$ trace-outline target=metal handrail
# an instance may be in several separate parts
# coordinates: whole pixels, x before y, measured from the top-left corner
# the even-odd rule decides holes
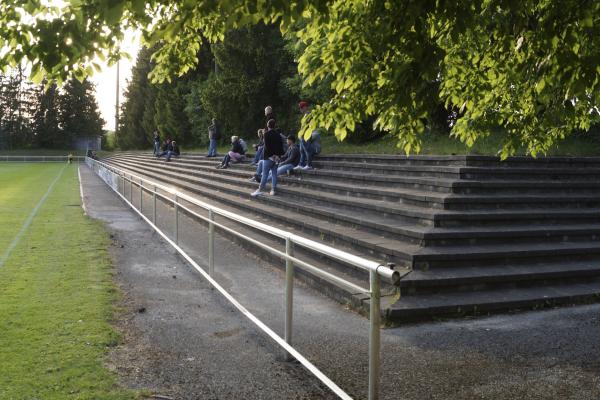
[[[285,340],[281,338],[251,314],[244,308],[240,308],[234,298],[223,289],[218,289],[258,326],[281,345],[280,339],[285,342],[286,359],[290,360],[292,356],[297,359],[340,397],[346,399],[351,398],[325,376],[313,365],[296,351],[291,351],[293,295],[293,269],[296,265],[322,278],[339,284],[358,293],[370,294],[369,367],[369,400],[377,400],[379,392],[380,342],[380,283],[381,277],[394,284],[398,283],[401,277],[399,272],[394,270],[393,266],[377,263],[332,247],[236,214],[204,202],[168,186],[150,180],[97,160],[86,157],[86,162],[94,171],[94,166],[104,168],[119,177],[123,184],[115,187],[105,180],[107,184],[164,237],[197,269],[214,285],[218,285],[214,279],[214,230],[215,226],[277,256],[286,261],[286,289]],[[178,245],[178,225],[180,208],[209,224],[209,272],[207,273],[192,260]],[[295,244],[369,272],[369,290],[321,269],[294,256],[294,244]],[[215,214],[285,240],[285,252],[276,249],[253,238],[249,237],[214,220]],[[156,225],[156,198],[161,198],[173,204],[175,211],[175,241],[171,240]],[[152,221],[142,213],[144,191],[153,194],[153,217]],[[181,199],[208,211],[208,217],[199,214],[185,205],[180,203]],[[133,204],[133,185],[139,187],[140,211]],[[126,182],[129,182],[129,200],[127,199]],[[157,189],[170,194],[173,198],[161,193]],[[123,194],[118,191],[121,185]]]

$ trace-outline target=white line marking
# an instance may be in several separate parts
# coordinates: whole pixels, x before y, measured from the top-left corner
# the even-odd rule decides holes
[[[81,206],[85,215],[87,215],[87,212],[84,200],[84,195],[83,191],[81,175],[80,170],[80,166],[78,166],[78,175],[80,192],[81,202]]]
[[[29,227],[32,221],[50,193],[56,183],[62,175],[65,168],[64,165],[57,176],[48,188],[46,192],[35,207],[31,212],[21,228],[8,247],[0,259],[0,267],[3,267],[5,263],[11,254],[14,249],[18,244],[23,235]]]

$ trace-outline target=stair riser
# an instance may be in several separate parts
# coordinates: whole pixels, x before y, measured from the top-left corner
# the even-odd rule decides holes
[[[424,239],[422,243],[424,247],[445,246],[487,245],[507,244],[540,243],[552,243],[583,242],[585,241],[592,242],[600,241],[600,229],[599,231],[582,233],[556,233],[520,235],[518,232],[510,235],[501,235],[490,237],[482,237],[482,236],[462,238],[448,238]]]
[[[460,179],[484,181],[493,180],[518,180],[551,181],[563,181],[567,182],[575,180],[580,181],[588,181],[597,182],[600,178],[600,174],[594,173],[584,173],[580,174],[567,172],[554,172],[550,171],[542,173],[538,173],[518,172],[509,170],[505,171],[499,169],[482,172],[461,172],[459,177]]]
[[[519,288],[528,288],[536,286],[540,286],[559,285],[571,283],[585,283],[587,280],[600,278],[600,269],[596,270],[586,270],[552,273],[536,275],[516,276],[495,276],[477,279],[476,281],[466,279],[462,280],[441,281],[435,282],[430,281],[418,282],[402,282],[400,288],[402,296],[414,296],[430,294],[444,293],[469,292],[478,291],[504,289],[509,290]]]
[[[542,201],[526,201],[494,202],[479,202],[475,201],[471,202],[452,202],[444,204],[444,209],[447,210],[461,211],[476,210],[500,210],[504,209],[513,210],[520,210],[527,209],[536,210],[553,208],[574,209],[600,208],[600,195],[598,200],[575,201],[571,200],[549,201],[552,198],[547,198]]]
[[[563,252],[531,252],[523,254],[513,254],[489,255],[481,256],[476,258],[471,256],[448,256],[443,259],[427,259],[427,256],[417,256],[414,266],[415,269],[428,270],[439,268],[466,267],[475,266],[500,266],[505,265],[512,266],[521,264],[526,265],[549,262],[553,263],[558,262],[582,261],[589,262],[596,262],[600,257],[600,251],[595,252],[575,251],[566,250]]]
[[[491,215],[479,218],[469,218],[468,214],[460,216],[454,216],[441,218],[438,214],[435,226],[439,227],[455,228],[462,227],[483,227],[500,226],[505,227],[519,225],[554,225],[592,223],[600,223],[600,215],[588,216],[573,214],[562,217],[549,217],[543,218],[539,215],[524,214],[519,216],[502,218],[503,217],[495,217]]]
[[[525,300],[494,302],[461,306],[451,306],[436,307],[421,309],[409,309],[405,310],[391,309],[386,313],[385,318],[398,323],[436,319],[442,317],[451,317],[478,316],[517,310],[539,310],[545,308],[550,308],[561,305],[584,304],[594,303],[600,301],[600,295],[596,294],[588,294],[588,295],[556,297],[552,298]]]
[[[568,182],[559,184],[553,183],[546,186],[532,185],[496,185],[492,182],[488,182],[483,186],[468,185],[463,182],[458,182],[453,186],[452,193],[457,194],[486,195],[541,195],[547,194],[550,195],[566,195],[573,194],[588,195],[597,194],[600,198],[600,187],[596,184],[593,186],[571,186]]]
[[[342,166],[333,164],[319,163],[314,162],[314,167],[320,170],[352,172],[362,174],[385,175],[392,175],[416,177],[451,179],[459,179],[461,175],[457,172],[452,172],[420,170],[415,168],[403,168],[400,166],[394,166],[394,168],[378,168],[374,165],[367,166],[353,165],[344,165]]]
[[[333,157],[325,155],[320,155],[315,158],[315,162],[323,162],[327,163],[332,162],[345,162],[361,164],[361,163],[372,164],[378,164],[400,166],[466,166],[466,163],[464,159],[434,159],[408,158],[389,158],[383,157],[363,158],[359,158],[351,156],[347,156]]]

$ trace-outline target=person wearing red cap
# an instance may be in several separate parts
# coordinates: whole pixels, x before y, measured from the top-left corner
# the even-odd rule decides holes
[[[302,169],[305,170],[312,169],[312,159],[314,155],[319,154],[321,149],[319,141],[320,141],[320,135],[318,131],[314,130],[311,134],[310,138],[306,140],[302,137],[300,137],[300,156],[301,154],[300,163],[293,169],[296,170]],[[303,114],[303,116],[309,113],[309,103],[305,101],[300,101],[298,105],[301,113]]]

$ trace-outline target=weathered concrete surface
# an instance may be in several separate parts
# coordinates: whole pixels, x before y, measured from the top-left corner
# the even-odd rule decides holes
[[[145,388],[178,399],[320,399],[336,398],[300,366],[282,361],[280,349],[235,310],[194,271],[86,167],[82,166],[83,191],[88,213],[106,223],[114,238],[112,249],[116,265],[116,278],[125,293],[124,310],[118,324],[125,333],[125,343],[114,350],[110,361],[127,387]],[[383,330],[382,341],[383,350],[382,399],[600,399],[600,304],[555,310],[405,326]],[[300,286],[295,288],[295,346],[343,388],[356,398],[364,398],[366,391],[368,321],[308,288]],[[217,240],[219,281],[247,307],[280,333],[283,325],[283,278],[280,271],[247,255],[243,249],[224,240]],[[206,254],[206,230],[183,216],[180,221],[180,236],[193,239],[183,245],[202,264]],[[159,225],[173,227],[168,208],[159,206]],[[144,197],[144,208],[149,211],[150,197]]]

